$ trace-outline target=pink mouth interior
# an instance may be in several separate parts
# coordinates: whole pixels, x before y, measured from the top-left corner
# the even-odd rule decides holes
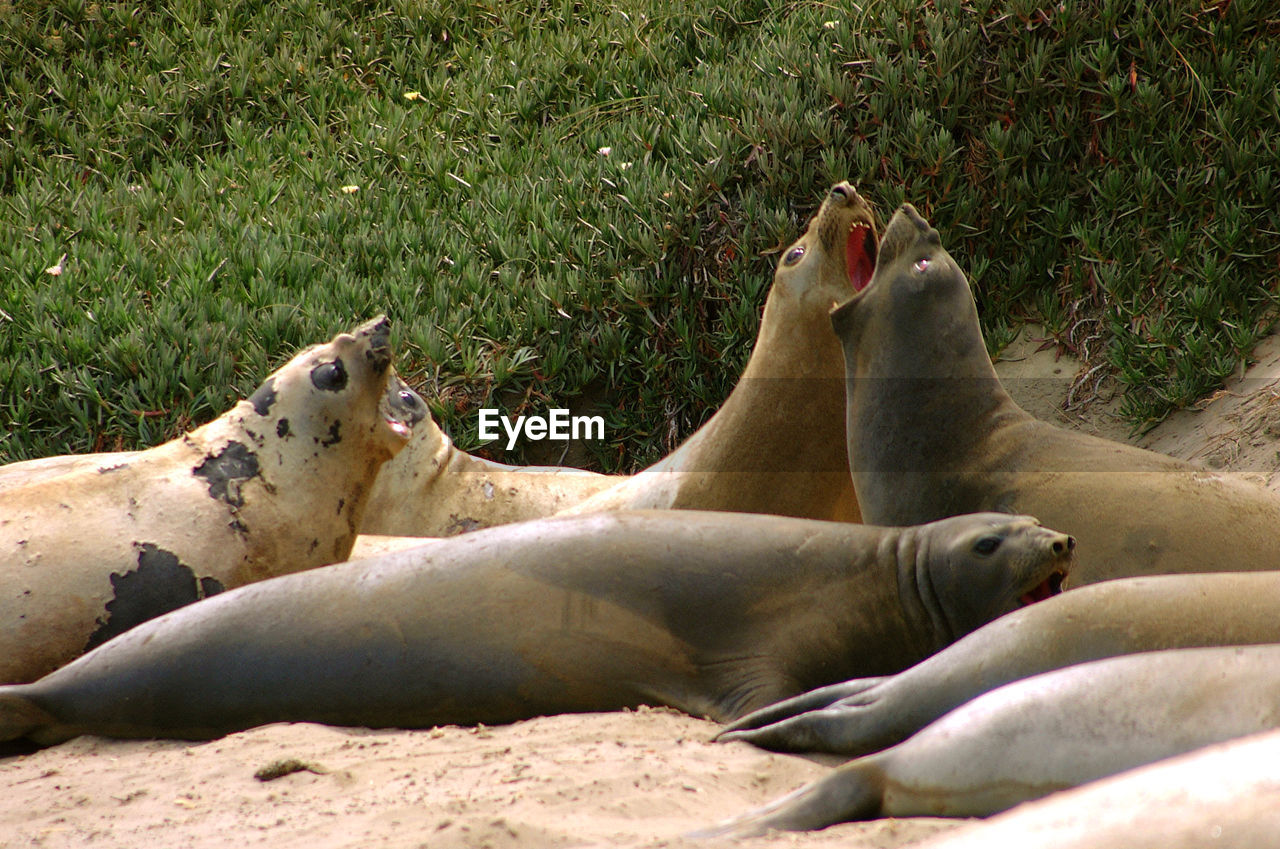
[[[1061,593],[1065,577],[1063,573],[1055,572],[1042,582],[1019,598],[1022,605],[1027,606],[1047,599]]]
[[[846,243],[846,266],[854,292],[860,292],[868,285],[874,272],[877,241],[871,226],[857,224],[852,227]]]

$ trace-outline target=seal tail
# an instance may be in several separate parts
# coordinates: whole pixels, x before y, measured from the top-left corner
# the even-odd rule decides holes
[[[10,750],[24,748],[24,744],[13,741],[34,740],[38,736],[37,732],[59,725],[57,719],[21,693],[23,685],[0,686],[0,753]]]
[[[710,828],[686,835],[695,838],[730,836],[736,838],[760,836],[772,830],[785,831],[817,830],[842,822],[872,819],[882,815],[885,777],[879,756],[873,755],[850,762],[823,778],[759,808]]]

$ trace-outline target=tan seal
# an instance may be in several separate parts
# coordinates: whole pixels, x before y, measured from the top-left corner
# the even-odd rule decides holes
[[[842,521],[861,519],[849,477],[846,451],[842,353],[829,324],[829,309],[869,283],[875,262],[876,234],[873,211],[850,184],[842,182],[833,186],[805,233],[781,254],[753,353],[735,389],[713,417],[667,458],[566,512],[581,513],[612,509],[669,508],[750,512]]]
[[[902,206],[885,230],[872,283],[833,313],[833,323],[844,346],[848,379],[848,443],[855,488],[865,521],[878,524],[912,524],[966,512],[994,510],[1030,514],[1079,538],[1080,550],[1072,584],[1143,574],[1210,571],[1279,570],[1280,498],[1257,485],[1149,451],[1060,428],[1034,419],[1017,406],[1001,386],[986,349],[969,283],[933,228],[908,205]]]
[[[979,513],[912,528],[890,528],[762,515],[700,511],[613,511],[503,525],[409,549],[265,581],[214,596],[139,626],[34,683],[0,688],[0,739],[50,743],[79,734],[206,738],[273,721],[313,721],[341,725],[419,728],[448,724],[502,723],[548,714],[665,705],[723,721],[817,685],[854,675],[896,672],[1007,611],[1054,591],[1069,565],[1073,540],[1023,517]]]
[[[624,476],[602,474],[568,467],[534,466],[514,466],[487,460],[460,450],[430,416],[415,431],[415,435],[405,450],[381,469],[372,493],[361,533],[386,537],[445,537],[478,529],[547,516],[576,504],[618,483]]]
[[[426,411],[424,402],[394,374],[385,317],[302,352],[266,379],[254,394],[217,419],[177,439],[110,464],[77,469],[0,491],[0,681],[29,681],[149,618],[230,587],[344,559],[355,541],[367,494],[379,466],[401,449]]]

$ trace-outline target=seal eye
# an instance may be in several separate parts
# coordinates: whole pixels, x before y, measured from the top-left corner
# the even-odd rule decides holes
[[[995,536],[985,536],[977,541],[974,545],[974,550],[978,555],[987,556],[993,553],[998,549],[1002,542],[1002,538]]]
[[[344,365],[341,359],[335,359],[334,361],[322,363],[313,368],[311,372],[311,380],[314,386],[323,391],[341,391],[347,384],[348,376]]]
[[[913,270],[918,273],[922,273],[929,268],[931,263],[928,258],[921,258],[914,263]]]
[[[806,251],[805,246],[801,245],[797,245],[788,251],[783,260],[784,265],[793,265],[803,257]]]

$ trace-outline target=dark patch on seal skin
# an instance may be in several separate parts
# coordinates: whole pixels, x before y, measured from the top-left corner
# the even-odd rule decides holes
[[[239,488],[241,484],[259,473],[259,463],[256,455],[242,443],[232,441],[217,455],[208,456],[193,472],[196,476],[204,478],[209,481],[209,490],[212,497],[224,500],[232,506],[238,507],[243,506],[244,500]]]
[[[277,398],[274,383],[274,378],[268,378],[248,399],[259,416],[266,416]]]
[[[345,505],[345,498],[340,498],[337,505],[337,514],[340,515]]]
[[[340,433],[341,425],[341,421],[335,420],[330,427],[328,433],[328,439],[320,440],[320,444],[325,447],[329,447],[342,441]]]
[[[98,627],[85,646],[85,652],[148,620],[224,590],[220,582],[210,577],[197,578],[192,569],[181,563],[176,555],[151,543],[139,545],[138,568],[125,573],[112,573],[110,577],[114,595],[106,605],[106,616],[97,620]]]
[[[387,369],[391,362],[390,333],[390,321],[384,316],[379,316],[363,328],[368,333],[369,347],[365,353],[366,360],[375,374],[381,374]]]
[[[276,431],[277,437],[283,439],[292,435],[290,431],[290,426],[287,418],[281,418],[277,424]]]
[[[320,390],[335,392],[340,391],[346,387],[348,380],[346,368],[341,358],[337,358],[333,361],[319,364],[312,369],[310,375],[313,385]]]

